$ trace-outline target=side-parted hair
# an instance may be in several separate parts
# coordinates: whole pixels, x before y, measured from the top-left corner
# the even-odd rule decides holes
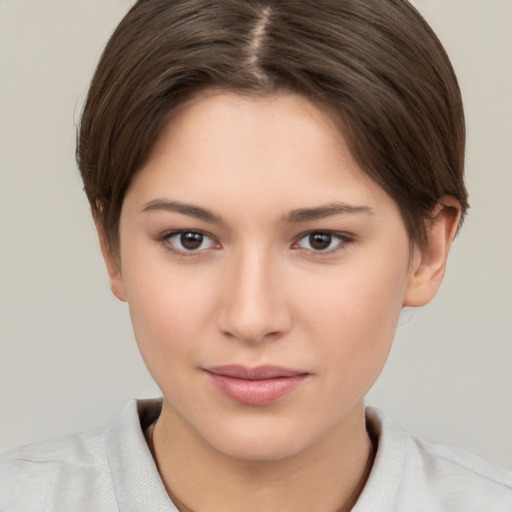
[[[143,165],[164,125],[175,110],[195,95],[212,88],[248,95],[266,95],[284,92],[297,93],[327,109],[332,115],[360,167],[397,202],[412,242],[421,246],[426,242],[427,220],[440,198],[448,193],[461,201],[463,218],[468,206],[463,177],[465,141],[465,126],[461,96],[456,77],[445,50],[432,30],[418,12],[405,0],[139,0],[123,19],[106,45],[90,86],[77,136],[77,160],[93,213],[100,222],[111,248],[117,252],[119,220],[124,197],[134,175]]]

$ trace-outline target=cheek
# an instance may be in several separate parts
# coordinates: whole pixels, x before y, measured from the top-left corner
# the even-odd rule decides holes
[[[127,295],[134,332],[142,356],[151,373],[155,372],[159,366],[167,366],[176,358],[182,356],[192,356],[200,338],[204,337],[213,304],[212,292],[214,288],[204,279],[197,279],[191,269],[183,270],[164,261],[146,266],[127,266],[125,277]]]
[[[365,386],[373,384],[384,364],[390,349],[402,305],[402,300],[405,283],[405,265],[389,264],[381,258],[378,264],[372,259],[342,268],[333,269],[332,274],[321,281],[313,277],[307,285],[308,293],[301,296],[305,299],[301,307],[305,314],[305,327],[309,332],[308,337],[317,341],[315,348],[326,367],[337,367],[339,371],[326,372],[333,380],[340,379]]]

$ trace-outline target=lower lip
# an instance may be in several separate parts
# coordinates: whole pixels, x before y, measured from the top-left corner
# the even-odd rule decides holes
[[[268,405],[286,396],[300,386],[307,376],[306,374],[258,380],[250,380],[231,377],[210,373],[208,372],[216,389],[229,399],[241,404],[255,406],[261,406]]]

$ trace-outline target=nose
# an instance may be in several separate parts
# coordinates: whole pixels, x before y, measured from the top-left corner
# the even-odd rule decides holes
[[[285,291],[283,285],[283,278],[277,263],[262,254],[253,253],[240,256],[235,262],[231,262],[226,273],[220,310],[218,316],[218,327],[224,335],[246,343],[258,343],[264,340],[277,339],[290,329],[293,320],[285,299]]]

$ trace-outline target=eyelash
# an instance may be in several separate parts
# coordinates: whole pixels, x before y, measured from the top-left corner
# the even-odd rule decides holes
[[[215,249],[220,248],[220,243],[216,242],[214,238],[208,234],[200,230],[189,230],[183,229],[181,230],[176,230],[164,233],[155,240],[161,243],[164,249],[169,252],[180,257],[191,257],[199,255],[200,253],[206,249],[195,250],[178,250],[174,248],[170,242],[170,238],[186,234],[201,235],[203,238],[200,243],[202,244],[206,238],[212,240],[212,245]],[[207,249],[212,248],[212,247],[208,247]]]
[[[213,248],[217,249],[221,247],[220,243],[213,237],[207,233],[200,230],[187,230],[183,229],[166,232],[155,239],[160,242],[164,249],[180,257],[193,257],[198,255],[207,249]],[[326,230],[316,230],[303,233],[297,237],[291,246],[293,250],[304,250],[315,256],[328,256],[346,249],[347,244],[353,242],[354,238],[345,233]],[[171,238],[184,235],[185,234],[202,235],[201,246],[206,238],[211,241],[211,246],[203,249],[193,250],[183,250],[175,249],[169,241]],[[330,243],[333,238],[339,240],[334,248],[326,250],[315,250],[302,247],[298,244],[303,240],[314,235],[321,235],[331,237]]]
[[[300,235],[292,245],[292,249],[298,250],[302,249],[309,252],[313,257],[323,257],[332,255],[347,249],[347,245],[354,242],[354,237],[342,232],[331,231],[327,230],[317,230],[313,231],[309,231]],[[339,242],[333,248],[325,250],[317,250],[304,248],[299,245],[299,242],[314,235],[319,235],[331,237],[330,244],[334,238]]]

